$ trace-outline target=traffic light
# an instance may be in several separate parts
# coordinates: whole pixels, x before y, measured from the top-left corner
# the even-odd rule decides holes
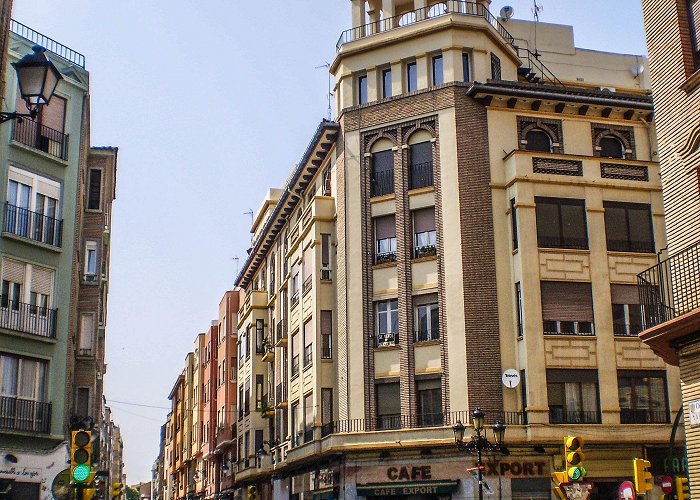
[[[555,486],[552,487],[552,491],[559,500],[565,500],[566,496],[560,486],[563,483],[569,482],[567,480],[566,471],[556,471],[551,473],[551,476]]]
[[[688,478],[680,476],[675,478],[675,484],[676,494],[677,500],[690,500],[690,495],[688,483]]]
[[[91,431],[81,430],[71,432],[71,452],[70,477],[72,482],[82,484],[88,482],[91,473],[92,437]]]
[[[119,482],[112,483],[112,487],[110,497],[113,498],[121,497],[122,493],[123,484]]]
[[[586,472],[583,463],[585,456],[583,449],[584,442],[582,438],[574,436],[566,436],[564,439],[564,457],[566,478],[568,482],[576,482],[581,481],[585,478]]]
[[[653,477],[650,471],[646,470],[651,467],[651,463],[648,461],[643,459],[633,458],[634,476],[634,482],[636,493],[645,493],[653,489]]]
[[[253,485],[247,488],[248,498],[248,500],[257,500],[257,487]]]

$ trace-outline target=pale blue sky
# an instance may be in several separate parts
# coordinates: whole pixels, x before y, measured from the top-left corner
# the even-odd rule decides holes
[[[250,218],[244,212],[258,207],[268,187],[280,185],[303,152],[319,121],[326,115],[326,72],[315,67],[333,59],[339,33],[351,25],[349,0],[271,0],[265,1],[209,0],[14,0],[13,18],[84,54],[91,77],[92,115],[92,144],[119,146],[117,193],[113,216],[112,259],[107,338],[107,399],[167,407],[167,397],[198,332],[204,331],[215,316],[221,295],[234,284],[237,255],[243,263],[248,245]],[[574,25],[577,47],[638,54],[646,52],[639,0],[542,0],[541,21]],[[150,480],[150,468],[158,452],[159,427],[168,411],[113,403],[114,417],[123,432],[128,483]],[[532,19],[532,0],[493,0],[494,14],[506,3],[515,7],[515,18]]]

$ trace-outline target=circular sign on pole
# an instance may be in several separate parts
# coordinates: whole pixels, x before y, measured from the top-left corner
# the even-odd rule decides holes
[[[620,484],[619,489],[619,500],[636,500],[636,495],[634,485],[629,481],[625,481]]]
[[[502,375],[502,382],[504,386],[510,388],[514,388],[518,386],[520,382],[520,373],[516,370],[511,368],[504,371]]]
[[[665,475],[661,477],[661,481],[660,482],[662,490],[664,494],[671,494],[673,490],[673,481],[671,477],[667,475]]]
[[[54,500],[69,500],[71,496],[70,475],[69,469],[65,469],[58,473],[54,479],[52,483],[51,489]]]

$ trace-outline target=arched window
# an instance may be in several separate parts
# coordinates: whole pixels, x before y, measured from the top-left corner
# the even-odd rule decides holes
[[[394,153],[392,148],[393,144],[389,141],[385,139],[381,139],[372,147],[371,154],[372,165],[371,196],[379,196],[394,193]]]
[[[529,151],[548,152],[552,152],[552,142],[549,134],[542,129],[534,128],[527,132],[525,139],[526,143],[524,148]]]
[[[600,156],[608,158],[625,158],[625,148],[621,141],[617,138],[613,136],[609,135],[604,137],[600,141]]]
[[[432,145],[430,133],[425,130],[418,130],[410,136],[408,143],[410,147],[409,152],[410,165],[409,168],[409,189],[415,189],[433,185],[433,180]]]

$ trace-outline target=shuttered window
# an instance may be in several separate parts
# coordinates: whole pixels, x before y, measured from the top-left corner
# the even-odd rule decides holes
[[[102,171],[99,169],[90,169],[89,176],[87,208],[90,210],[101,210],[101,199],[102,177]]]
[[[6,258],[2,258],[2,279],[7,281],[20,284],[24,284],[25,264],[15,260]]]
[[[53,287],[53,271],[49,269],[32,266],[32,276],[31,291],[43,295],[51,295]]]
[[[644,330],[644,322],[640,302],[638,286],[633,285],[611,285],[611,296],[613,319],[613,328],[615,336],[635,336]]]
[[[375,263],[379,263],[395,261],[397,248],[395,217],[393,214],[388,216],[378,217],[374,219],[375,225],[375,237],[376,241],[375,250]]]
[[[332,422],[333,418],[333,388],[321,388],[321,418],[322,424],[326,424]]]
[[[79,354],[84,355],[91,355],[94,343],[95,323],[94,314],[90,313],[82,313],[80,320],[79,343]]]
[[[399,428],[401,416],[400,395],[400,386],[399,382],[392,382],[388,383],[376,383],[375,388],[377,415],[377,429],[386,429]]]
[[[434,426],[443,425],[441,382],[439,378],[432,378],[434,379],[420,380],[416,382],[416,392],[418,419],[418,426]]]
[[[558,282],[552,282],[542,281],[541,286],[542,312],[545,334],[570,334],[591,335],[593,322],[593,304],[590,283]]]
[[[321,313],[321,359],[332,359],[332,311],[322,310]]]

